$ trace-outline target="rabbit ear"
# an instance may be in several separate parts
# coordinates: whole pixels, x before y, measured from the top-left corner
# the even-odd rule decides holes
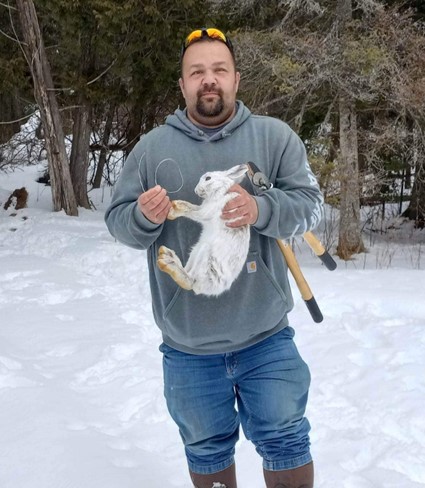
[[[248,170],[249,169],[247,164],[243,164],[232,167],[226,173],[226,175],[230,178],[234,180],[237,180],[243,177],[243,176]]]

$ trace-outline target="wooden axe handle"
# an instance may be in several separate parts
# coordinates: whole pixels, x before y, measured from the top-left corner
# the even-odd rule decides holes
[[[323,263],[328,269],[332,271],[336,269],[337,265],[332,257],[325,248],[317,237],[310,231],[308,231],[302,236],[309,245],[315,254],[320,258]]]
[[[323,316],[308,284],[301,270],[294,254],[290,246],[283,241],[277,239],[277,242],[282,253],[287,263],[289,269],[298,287],[302,297],[314,321],[318,323],[323,321]]]

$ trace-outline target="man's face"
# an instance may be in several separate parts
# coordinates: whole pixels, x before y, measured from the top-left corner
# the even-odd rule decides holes
[[[186,102],[188,116],[191,121],[204,126],[213,127],[218,126],[231,119],[235,112],[235,102],[240,78],[240,74],[236,72],[232,56],[228,48],[222,41],[202,41],[194,43],[188,47],[183,57],[182,76],[179,81],[181,90]]]

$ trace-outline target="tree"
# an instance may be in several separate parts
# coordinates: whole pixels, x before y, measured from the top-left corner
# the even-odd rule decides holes
[[[414,134],[413,147],[413,159],[415,171],[413,187],[409,205],[403,213],[404,216],[415,222],[415,227],[424,229],[425,225],[425,134],[423,128],[415,126],[413,133]]]
[[[40,0],[44,28],[54,48],[50,53],[57,86],[62,88],[59,97],[61,105],[74,107],[72,111],[73,138],[71,156],[71,174],[79,204],[87,206],[79,189],[83,189],[83,179],[90,180],[87,176],[87,155],[91,152],[100,158],[98,144],[88,144],[89,127],[92,132],[101,133],[104,126],[101,114],[105,120],[110,112],[108,107],[118,107],[111,112],[116,118],[107,125],[120,143],[108,144],[103,141],[102,163],[96,167],[101,168],[106,160],[105,148],[124,151],[127,155],[143,133],[162,121],[166,113],[175,108],[178,100],[178,55],[181,43],[189,22],[197,22],[204,10],[204,2],[165,0],[161,2],[150,0],[139,2],[132,0],[78,0],[71,2],[67,0]],[[96,185],[99,180],[99,173],[96,178]]]
[[[359,176],[358,143],[357,114],[355,100],[349,91],[342,90],[338,93],[339,113],[339,146],[340,152],[338,164],[338,171],[340,182],[340,206],[339,235],[337,249],[338,256],[343,259],[349,259],[352,255],[365,251],[361,235],[360,214],[360,195]],[[337,7],[336,27],[340,41],[345,38],[341,34],[346,30],[348,22],[352,19],[352,0],[338,0]],[[345,44],[341,43],[341,49]]]
[[[106,111],[105,116],[105,121],[101,133],[101,137],[99,153],[99,157],[97,163],[96,170],[94,175],[92,184],[93,188],[100,188],[101,185],[104,168],[107,162],[107,159],[109,143],[112,131],[116,106],[113,104],[109,104]]]
[[[322,182],[329,182],[329,187],[324,189],[329,203],[341,206],[341,223],[339,252],[347,258],[362,248],[357,202],[379,191],[396,168],[416,175],[409,208],[405,215],[420,222],[422,203],[422,142],[425,120],[425,38],[420,20],[424,15],[420,0],[409,0],[403,4],[416,7],[413,18],[409,10],[389,7],[395,0],[287,0],[243,0],[239,3],[228,0],[171,0],[138,2],[134,0],[37,0],[37,9],[54,82],[46,93],[55,94],[67,136],[72,131],[70,174],[78,205],[88,207],[87,182],[99,186],[102,175],[112,182],[123,160],[110,157],[112,150],[128,154],[143,133],[162,122],[165,116],[182,102],[177,84],[181,41],[189,30],[204,25],[218,25],[228,30],[235,41],[239,66],[242,74],[241,95],[253,111],[281,118],[290,124],[306,142],[314,169]],[[34,106],[32,96],[26,88],[31,77],[10,45],[19,46],[8,38],[0,48],[0,107],[4,119],[15,115],[10,112],[24,110],[14,102],[24,97]],[[355,235],[350,241],[351,251],[342,251],[342,239]],[[2,17],[0,29],[7,30]]]
[[[50,67],[47,57],[33,0],[16,0],[24,43],[22,45],[31,73],[34,84],[35,98],[40,109],[46,143],[54,211],[65,209],[66,214],[74,216],[78,215],[77,203],[74,194],[65,147],[63,129],[58,106],[54,91],[54,87],[51,75]]]
[[[85,2],[80,7],[80,14],[83,20],[83,26],[79,33],[77,42],[79,50],[79,66],[78,73],[82,81],[82,86],[79,86],[76,95],[76,106],[73,112],[73,120],[72,145],[70,157],[70,167],[73,186],[75,192],[78,205],[83,207],[89,209],[90,205],[87,192],[88,188],[89,151],[90,139],[92,128],[92,119],[93,103],[88,96],[87,83],[90,78],[95,74],[95,47],[93,39],[97,28],[97,24],[89,3]]]
[[[242,96],[255,111],[275,116],[289,122],[306,142],[319,179],[331,181],[331,191],[327,191],[329,202],[340,206],[343,227],[339,229],[339,252],[348,259],[352,251],[343,251],[342,241],[350,233],[350,242],[347,246],[358,252],[363,249],[359,211],[360,198],[367,192],[378,191],[394,162],[403,167],[413,164],[412,155],[406,150],[412,138],[412,124],[423,128],[425,119],[424,39],[422,26],[412,18],[409,12],[402,12],[397,8],[385,8],[377,1],[330,0],[301,2],[288,0],[285,4],[289,10],[283,16],[282,24],[270,19],[271,27],[267,30],[237,30],[235,41],[242,75],[241,86]],[[243,6],[254,5],[260,8],[261,0],[244,0]],[[315,7],[319,8],[319,15],[314,15]]]
[[[30,84],[26,75],[28,71],[19,46],[19,41],[17,38],[10,20],[13,16],[16,9],[10,5],[0,4],[0,10],[2,15],[0,15],[0,61],[0,144],[8,142],[15,133],[19,132],[20,126],[25,120],[25,101],[32,98]]]

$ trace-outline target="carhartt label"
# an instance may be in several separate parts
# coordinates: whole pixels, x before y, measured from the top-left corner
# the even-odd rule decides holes
[[[256,261],[249,261],[251,262],[247,262],[246,267],[247,265],[247,272],[249,273],[253,273],[257,271],[257,265]]]

